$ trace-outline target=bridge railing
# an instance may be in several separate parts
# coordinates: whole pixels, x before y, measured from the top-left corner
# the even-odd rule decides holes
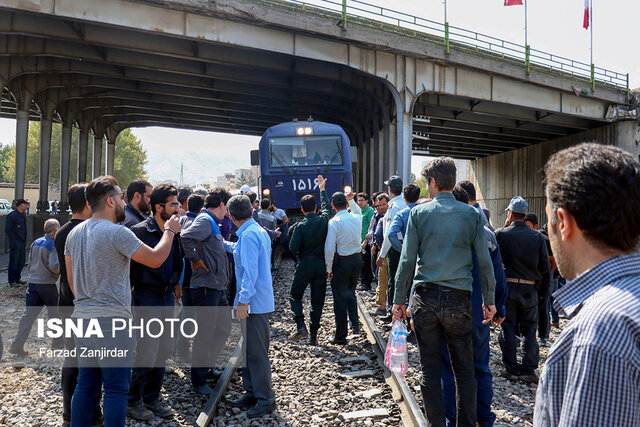
[[[527,71],[553,71],[567,73],[577,79],[590,84],[592,90],[597,83],[602,83],[629,91],[629,75],[545,52],[488,35],[453,26],[448,24],[419,17],[403,12],[357,0],[286,0],[286,2],[299,4],[304,8],[309,7],[337,13],[342,17],[340,25],[347,27],[349,21],[377,27],[383,30],[396,31],[400,28],[411,31],[414,37],[426,38],[443,44],[444,51],[449,54],[451,47],[464,50],[470,48],[479,53],[488,53],[496,55],[501,59],[521,62]]]

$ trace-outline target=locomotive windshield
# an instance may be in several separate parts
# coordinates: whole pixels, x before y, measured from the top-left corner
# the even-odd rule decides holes
[[[307,136],[305,137],[279,137],[269,138],[269,159],[270,167],[292,167],[305,166],[328,165],[343,165],[344,161],[340,136]]]

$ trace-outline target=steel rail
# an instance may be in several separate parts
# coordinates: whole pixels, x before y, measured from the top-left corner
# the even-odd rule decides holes
[[[401,396],[399,403],[403,405],[406,413],[411,420],[413,426],[425,427],[428,425],[423,413],[416,400],[404,377],[389,370],[383,363],[386,345],[386,343],[378,331],[373,320],[360,296],[356,294],[359,315],[362,320],[362,324],[366,330],[368,334],[372,336],[375,342],[374,350],[382,363],[383,368],[385,372],[385,376],[391,379],[392,386]]]
[[[194,427],[207,427],[214,417],[216,408],[222,399],[234,374],[240,363],[243,345],[243,336],[239,340],[235,350],[227,363],[224,370],[213,389],[212,393],[205,405],[194,422]]]

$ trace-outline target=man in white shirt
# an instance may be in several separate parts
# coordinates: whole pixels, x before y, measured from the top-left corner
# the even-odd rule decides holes
[[[383,319],[386,321],[391,321],[392,316],[391,312],[392,302],[395,290],[395,276],[401,254],[392,248],[391,242],[387,235],[393,219],[398,212],[406,207],[406,203],[402,195],[403,187],[402,179],[398,176],[394,175],[383,183],[388,186],[388,192],[391,197],[388,205],[388,209],[383,218],[383,231],[384,239],[376,263],[378,267],[382,267],[384,262],[387,262],[388,268],[387,307],[387,316]]]
[[[360,333],[357,315],[357,309],[355,293],[362,265],[361,252],[361,239],[362,217],[361,210],[352,198],[356,195],[352,192],[346,195],[341,192],[335,192],[332,197],[332,206],[337,214],[329,221],[327,236],[324,249],[327,279],[331,281],[336,327],[336,333],[330,343],[344,346],[347,342],[347,315],[351,319],[353,333]],[[351,211],[347,211],[347,205]],[[323,180],[322,185],[327,181]]]

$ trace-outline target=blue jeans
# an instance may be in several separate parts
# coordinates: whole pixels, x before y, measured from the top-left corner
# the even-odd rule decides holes
[[[29,283],[26,292],[26,307],[20,319],[18,331],[11,347],[15,349],[22,349],[27,339],[32,328],[33,324],[44,306],[47,305],[48,314],[49,318],[58,317],[58,291],[55,283],[51,284],[37,284]]]
[[[8,268],[8,279],[9,283],[16,283],[20,281],[21,277],[21,273],[23,268],[25,264],[25,255],[26,247],[24,243],[17,244],[11,243],[10,246],[10,254]]]
[[[191,381],[195,388],[206,384],[206,373],[213,368],[221,351],[224,347],[231,330],[231,316],[224,290],[199,287],[191,289],[192,302],[195,309],[198,326],[198,332],[194,338],[192,353]]]
[[[491,410],[491,406],[493,394],[492,379],[492,374],[489,366],[490,354],[489,344],[490,338],[490,329],[488,324],[474,325],[472,341],[473,341],[473,349],[475,372],[475,376],[477,383],[477,422],[483,426],[491,426],[495,423],[496,416]],[[446,341],[443,337],[442,344],[442,360],[443,364],[442,375],[443,397],[445,408],[445,414],[448,426],[456,426],[456,393],[453,372],[451,368],[449,354],[446,345]]]
[[[75,338],[76,348],[78,356],[79,370],[76,388],[72,400],[71,427],[85,427],[91,425],[92,415],[90,408],[94,408],[96,396],[102,384],[104,389],[103,410],[105,427],[120,427],[125,425],[127,410],[127,396],[129,391],[131,378],[131,369],[135,344],[135,336],[129,337],[129,330],[119,331],[112,335],[112,318],[98,318],[104,338],[93,337],[87,338]],[[100,349],[104,347],[124,351],[124,357],[118,358],[82,357],[83,348],[92,349]]]

